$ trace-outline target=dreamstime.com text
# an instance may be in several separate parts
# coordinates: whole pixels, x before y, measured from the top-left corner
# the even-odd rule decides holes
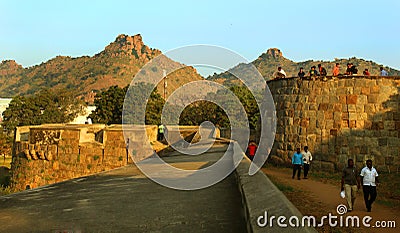
[[[330,213],[317,219],[315,216],[301,216],[303,217],[294,216],[288,217],[281,215],[282,216],[268,215],[268,211],[264,211],[263,215],[258,216],[257,221],[257,225],[260,227],[272,227],[276,226],[284,228],[289,227],[321,227],[327,224],[332,227],[352,227],[357,228],[361,226],[369,228],[396,228],[396,221],[392,220],[376,220],[374,221],[372,217],[367,215],[362,217],[358,216],[349,215],[343,216],[347,211],[347,207],[343,205],[339,205],[337,209],[339,216],[335,214]]]

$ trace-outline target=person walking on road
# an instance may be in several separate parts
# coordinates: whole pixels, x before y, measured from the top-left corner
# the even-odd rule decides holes
[[[310,166],[312,159],[312,155],[310,151],[308,150],[308,146],[306,146],[305,145],[304,150],[302,153],[303,157],[304,169],[304,179],[308,179],[308,174],[310,167]]]
[[[341,188],[342,192],[344,189],[345,193],[345,197],[347,201],[348,207],[348,212],[351,212],[353,209],[356,197],[356,192],[357,194],[358,189],[360,189],[360,181],[356,167],[355,168],[353,159],[348,159],[348,165],[347,167],[343,169],[341,183]]]
[[[300,153],[300,148],[297,148],[297,150],[292,157],[293,171],[292,179],[294,179],[297,170],[297,179],[300,180],[301,170],[301,169],[303,165],[303,156],[301,152]]]
[[[372,204],[375,200],[377,195],[376,187],[379,182],[378,178],[378,174],[376,170],[372,165],[372,159],[371,161],[370,159],[366,161],[366,167],[364,167],[361,171],[360,175],[363,179],[363,187],[364,199],[366,207],[368,212],[371,212]]]

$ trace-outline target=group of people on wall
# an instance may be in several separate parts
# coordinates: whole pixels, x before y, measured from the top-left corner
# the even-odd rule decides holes
[[[312,66],[309,71],[307,76],[305,72],[303,67],[300,67],[298,74],[298,77],[301,78],[309,77],[312,78],[319,77],[323,77],[327,76],[327,72],[326,69],[321,65],[323,64],[318,64],[316,68],[316,66]],[[343,74],[340,73],[340,64],[336,63],[333,68],[332,71],[332,75],[333,77],[345,75],[358,75],[358,70],[356,66],[352,63],[347,63],[347,65],[345,73]],[[282,67],[278,67],[276,73],[275,71],[273,75],[274,79],[278,79],[287,78],[287,74],[286,73],[283,69]],[[387,71],[382,67],[380,67],[380,76],[387,76],[389,75]],[[367,68],[363,71],[362,75],[366,76],[370,76],[371,75],[368,69]]]

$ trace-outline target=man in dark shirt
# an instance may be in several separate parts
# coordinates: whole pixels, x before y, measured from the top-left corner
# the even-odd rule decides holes
[[[310,78],[314,77],[319,75],[318,71],[317,71],[315,66],[312,66],[310,71],[309,72]]]
[[[355,65],[352,64],[354,63],[350,63],[351,65],[351,72],[354,76],[355,75],[358,73],[358,70]]]
[[[348,210],[350,213],[353,209],[354,204],[356,196],[356,193],[360,187],[360,179],[358,175],[357,169],[354,166],[354,162],[352,159],[348,159],[348,165],[347,167],[343,169],[342,175],[341,186],[341,190],[345,190],[345,195],[348,205]]]
[[[300,66],[300,69],[298,73],[298,77],[303,78],[305,77],[305,73],[302,66],[301,68]]]
[[[319,64],[318,63],[318,67],[320,75],[321,76],[326,76],[327,74],[327,72],[325,68],[321,66],[323,65]]]
[[[352,75],[352,64],[351,63],[347,63],[347,66],[346,73],[344,74],[348,75]]]

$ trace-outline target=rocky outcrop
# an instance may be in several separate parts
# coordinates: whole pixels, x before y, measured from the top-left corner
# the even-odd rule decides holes
[[[5,76],[19,73],[20,72],[24,69],[23,68],[21,65],[17,64],[15,60],[5,60],[0,63],[0,76]]]
[[[142,40],[142,36],[139,34],[132,36],[121,34],[115,40],[115,41],[110,44],[105,48],[104,53],[110,54],[114,57],[121,55],[119,54],[124,54],[129,56],[132,55],[136,58],[144,61],[148,61],[152,58],[162,53],[156,49],[152,49],[145,45]]]
[[[267,50],[266,54],[272,57],[277,58],[283,57],[283,55],[281,51],[279,49],[275,48],[271,48]]]

